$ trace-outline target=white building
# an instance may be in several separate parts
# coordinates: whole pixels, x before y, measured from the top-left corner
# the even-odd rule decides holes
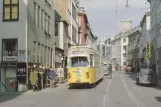
[[[11,0],[0,0],[0,11],[1,15],[0,20],[0,45],[1,43],[0,52],[0,75],[0,91],[5,92],[7,92],[24,91],[25,89],[21,90],[20,85],[24,88],[28,81],[29,72],[30,72],[33,65],[36,65],[37,67],[42,66],[49,68],[50,66],[54,66],[53,60],[54,50],[54,42],[55,38],[53,30],[54,28],[54,20],[53,3],[49,0],[42,0],[44,1],[36,0],[13,0],[10,2]]]
[[[131,21],[126,19],[126,20],[120,22],[120,28],[121,32],[115,36],[114,36],[113,40],[111,40],[112,56],[113,63],[116,63],[121,65],[122,66],[123,66],[127,64],[127,53],[128,39],[128,35],[130,32],[132,28],[132,23]]]
[[[159,81],[157,81],[159,86],[161,86],[161,78],[160,80],[161,76],[161,23],[160,25],[161,19],[161,10],[160,12],[161,6],[161,1],[159,0],[148,0],[149,4],[150,2],[151,18],[151,34],[150,32],[151,38],[151,63],[154,67],[154,71],[156,71],[158,77],[157,80]]]

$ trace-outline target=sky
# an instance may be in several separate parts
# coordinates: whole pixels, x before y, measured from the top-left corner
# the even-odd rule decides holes
[[[92,27],[92,29],[93,33],[99,37],[108,37],[109,35],[113,35],[117,34],[120,30],[120,21],[125,19],[125,17],[126,17],[131,20],[133,25],[131,26],[135,27],[138,26],[148,8],[150,7],[148,2],[146,1],[148,0],[129,0],[129,8],[126,8],[126,0],[117,0],[118,4],[117,6],[118,14],[117,12],[118,17],[117,20],[117,24],[116,21],[116,0],[79,0],[80,2],[80,6],[85,8],[86,14],[87,12],[88,19]],[[116,28],[116,24],[117,26],[117,31]]]

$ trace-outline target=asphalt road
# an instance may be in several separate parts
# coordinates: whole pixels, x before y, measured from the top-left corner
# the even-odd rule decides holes
[[[68,87],[66,84],[62,84],[60,87],[53,89],[46,89],[40,92],[32,92],[30,91],[25,93],[21,95],[12,95],[0,96],[0,107],[161,107],[161,90],[153,87],[137,86],[135,83],[135,75],[133,74],[125,74],[121,72],[115,72],[112,80],[107,78],[109,77],[105,76],[103,80],[103,81],[98,84],[95,88],[72,89],[68,89]]]

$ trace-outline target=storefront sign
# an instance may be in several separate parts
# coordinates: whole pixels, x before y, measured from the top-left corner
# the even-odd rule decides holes
[[[16,63],[1,63],[1,66],[4,67],[16,67]]]
[[[3,61],[17,61],[17,56],[3,56]]]
[[[147,47],[146,51],[147,55],[147,60],[150,60],[150,44],[151,43],[147,42]]]

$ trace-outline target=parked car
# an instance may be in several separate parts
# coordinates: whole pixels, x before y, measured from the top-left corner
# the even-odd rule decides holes
[[[139,73],[137,75],[136,80],[136,84],[139,85],[143,84],[146,85],[156,85],[156,74],[155,73],[151,68],[147,67],[145,68],[141,68]]]
[[[109,73],[107,66],[104,70],[104,74],[106,77]]]

